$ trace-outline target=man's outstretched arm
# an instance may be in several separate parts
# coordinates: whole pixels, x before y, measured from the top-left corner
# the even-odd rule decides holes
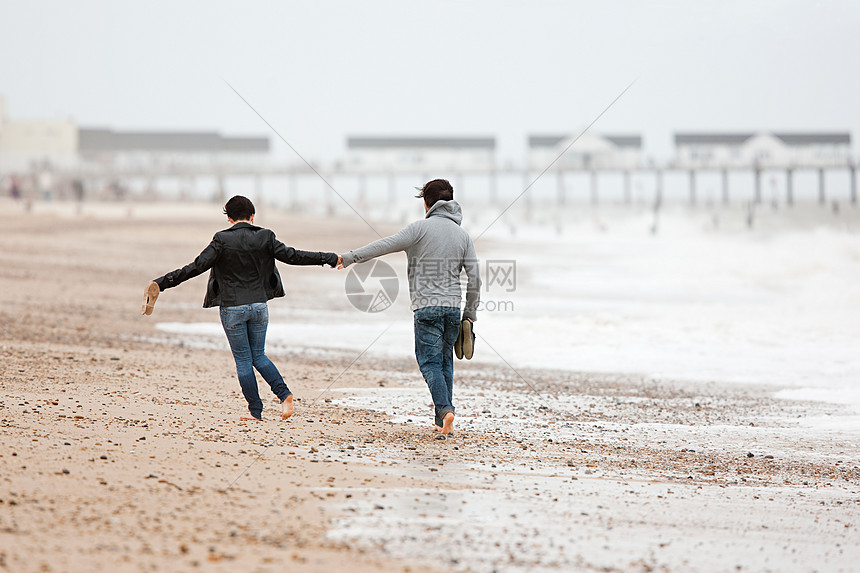
[[[405,250],[417,241],[418,227],[413,223],[400,231],[394,235],[380,239],[343,255],[339,259],[339,264],[338,268],[344,268],[354,263],[360,263],[387,254]]]

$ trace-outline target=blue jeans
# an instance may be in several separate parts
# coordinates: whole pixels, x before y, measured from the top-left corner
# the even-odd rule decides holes
[[[453,399],[453,346],[459,334],[460,322],[460,309],[455,307],[425,307],[414,311],[415,353],[419,368],[429,388],[434,404],[436,425],[442,427],[445,414],[454,412]]]
[[[254,367],[262,376],[282,403],[291,393],[277,368],[265,355],[265,340],[268,323],[268,310],[266,302],[253,304],[219,308],[221,321],[234,357],[238,377],[243,394],[247,401],[250,414],[257,418],[261,418],[263,406],[259,394]]]

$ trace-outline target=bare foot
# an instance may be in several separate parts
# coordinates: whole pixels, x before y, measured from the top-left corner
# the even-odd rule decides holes
[[[441,433],[442,431],[442,427],[435,425],[435,422],[434,424],[434,432],[437,433]]]
[[[443,419],[443,426],[441,429],[440,433],[446,435],[452,433],[454,428],[454,412],[448,412]]]
[[[291,417],[294,414],[293,396],[291,393],[282,403],[282,420],[285,420]]]
[[[262,421],[262,418],[258,418],[251,416],[242,416],[241,415],[240,420],[247,421]]]

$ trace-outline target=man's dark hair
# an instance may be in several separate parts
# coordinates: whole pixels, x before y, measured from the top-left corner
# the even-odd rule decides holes
[[[437,201],[442,200],[448,201],[453,200],[453,188],[448,180],[442,179],[436,179],[427,183],[419,189],[419,194],[415,197],[424,199],[426,207],[432,207]]]
[[[235,221],[245,220],[249,220],[251,216],[255,214],[255,209],[253,203],[247,198],[243,196],[237,195],[229,199],[225,205],[223,211],[229,218]]]

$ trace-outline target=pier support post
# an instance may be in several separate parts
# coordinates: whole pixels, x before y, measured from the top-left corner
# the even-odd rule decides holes
[[[791,207],[794,203],[793,184],[793,168],[786,169],[786,204]]]
[[[359,175],[358,196],[360,205],[366,204],[366,197],[367,189],[366,178],[366,174],[362,173]]]
[[[491,168],[489,186],[489,196],[491,204],[497,204],[498,188],[498,171],[495,165]]]
[[[850,200],[852,205],[857,205],[857,188],[856,169],[856,165],[850,165]]]
[[[723,168],[721,175],[722,175],[722,203],[727,206],[729,202],[729,185],[728,170]]]
[[[288,185],[289,203],[290,209],[296,209],[298,205],[297,202],[296,175],[295,170],[290,170],[288,177]]]
[[[696,195],[696,172],[693,168],[689,172],[689,188],[690,204],[695,206],[697,198]]]
[[[818,172],[819,204],[823,206],[826,201],[825,186],[825,182],[824,169],[819,167]]]
[[[623,183],[624,201],[626,204],[630,204],[632,199],[631,192],[631,174],[629,170],[625,170],[623,173]]]
[[[762,196],[761,191],[761,177],[762,171],[759,165],[756,165],[754,169],[755,182],[754,191],[754,204],[760,204]]]
[[[396,184],[395,175],[393,172],[389,172],[388,175],[389,199],[389,205],[392,206],[396,203]]]
[[[522,187],[525,193],[525,201],[526,211],[525,215],[526,221],[530,221],[532,213],[532,200],[531,191],[528,187],[531,183],[529,176],[529,172],[526,168],[523,172],[523,185]]]
[[[556,170],[557,178],[557,202],[559,206],[563,206],[565,203],[565,196],[564,173],[560,167]]]
[[[590,172],[590,181],[591,197],[591,201],[593,205],[598,205],[598,183],[597,172],[593,168]]]

